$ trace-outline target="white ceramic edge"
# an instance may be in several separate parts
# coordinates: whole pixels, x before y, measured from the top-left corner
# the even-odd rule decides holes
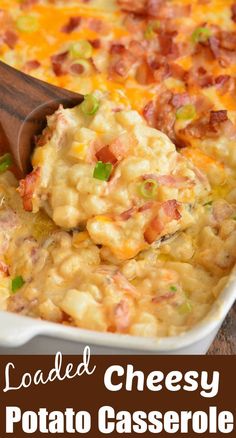
[[[42,335],[85,344],[99,346],[110,347],[114,349],[133,350],[143,352],[160,352],[168,354],[171,352],[182,349],[199,342],[218,330],[236,299],[236,277],[234,271],[226,287],[214,304],[205,318],[193,328],[187,332],[173,337],[157,338],[148,338],[114,334],[91,331],[73,327],[69,327],[6,312],[0,312],[0,346],[12,348],[21,346],[28,342],[36,336]]]

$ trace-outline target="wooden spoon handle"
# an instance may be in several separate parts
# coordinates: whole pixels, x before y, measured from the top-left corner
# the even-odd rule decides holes
[[[57,109],[60,103],[67,108],[75,106],[83,101],[83,96],[49,84],[29,76],[1,62],[0,63],[0,120],[1,126],[8,144],[3,146],[4,149],[10,150],[21,173],[24,175],[28,169],[30,156],[32,148],[32,142],[33,136],[39,134],[45,126],[46,120],[46,116],[51,114]]]

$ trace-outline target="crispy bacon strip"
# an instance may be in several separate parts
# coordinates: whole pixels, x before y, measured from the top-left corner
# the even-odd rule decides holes
[[[144,233],[144,237],[147,243],[151,244],[156,241],[163,231],[168,223],[174,220],[181,220],[181,215],[178,209],[180,204],[175,200],[170,200],[161,204],[160,209],[156,217],[152,219],[150,223]]]
[[[5,42],[10,49],[14,49],[18,40],[18,36],[14,31],[10,30],[6,30],[2,37],[4,42]]]
[[[236,22],[236,3],[235,3],[231,6],[231,10],[232,14],[231,16],[233,21]]]
[[[68,54],[67,50],[66,52],[60,53],[52,56],[51,59],[52,69],[56,76],[60,76],[66,73],[65,61],[66,63],[68,55]]]
[[[129,305],[127,301],[128,300],[123,299],[115,306],[114,311],[114,320],[117,331],[122,332],[126,330],[127,330],[130,325],[131,321],[131,317]]]
[[[30,174],[26,176],[26,178],[20,181],[18,191],[23,201],[23,205],[25,210],[31,212],[33,209],[33,205],[32,201],[35,190],[39,181],[40,175],[40,169],[38,166],[37,168],[33,170]]]
[[[78,17],[70,17],[67,23],[61,28],[61,32],[68,34],[72,33],[73,31],[77,29],[80,24],[81,20],[81,17],[77,16]]]
[[[113,153],[110,149],[110,146],[104,146],[98,151],[97,151],[95,155],[98,161],[102,161],[103,163],[107,163],[116,164],[117,160],[117,159]]]
[[[175,175],[162,175],[158,176],[154,174],[147,174],[142,176],[144,180],[149,179],[153,179],[157,181],[160,185],[163,185],[171,187],[175,187],[180,188],[178,187],[183,187],[184,184],[189,183],[191,182],[189,178]]]
[[[5,276],[9,276],[9,268],[7,264],[6,264],[2,261],[0,261],[0,273],[1,273]]]

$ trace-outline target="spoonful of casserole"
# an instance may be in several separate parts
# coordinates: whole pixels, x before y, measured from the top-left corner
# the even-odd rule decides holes
[[[83,102],[71,109],[66,109],[61,105],[57,111],[47,118],[47,126],[38,140],[32,157],[33,171],[20,181],[19,192],[22,198],[24,207],[27,211],[36,212],[40,209],[44,209],[57,225],[65,230],[76,229],[88,233],[93,242],[101,246],[101,256],[109,261],[130,259],[153,244],[160,243],[169,237],[193,224],[197,219],[197,211],[201,199],[205,199],[209,189],[207,178],[196,170],[192,163],[177,152],[175,146],[165,134],[148,126],[143,117],[137,112],[109,100],[108,96],[96,91],[84,98]]]

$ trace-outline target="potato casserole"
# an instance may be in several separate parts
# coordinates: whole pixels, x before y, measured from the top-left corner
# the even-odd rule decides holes
[[[170,336],[185,332],[205,317],[227,282],[236,260],[236,2],[228,0],[13,0],[9,8],[9,1],[0,0],[0,60],[30,75],[84,95],[84,102],[72,109],[59,108],[47,121],[47,127],[35,141],[32,163],[33,170],[23,179],[17,182],[11,157],[2,147],[0,162],[0,309],[68,325],[99,331],[150,337]]]

